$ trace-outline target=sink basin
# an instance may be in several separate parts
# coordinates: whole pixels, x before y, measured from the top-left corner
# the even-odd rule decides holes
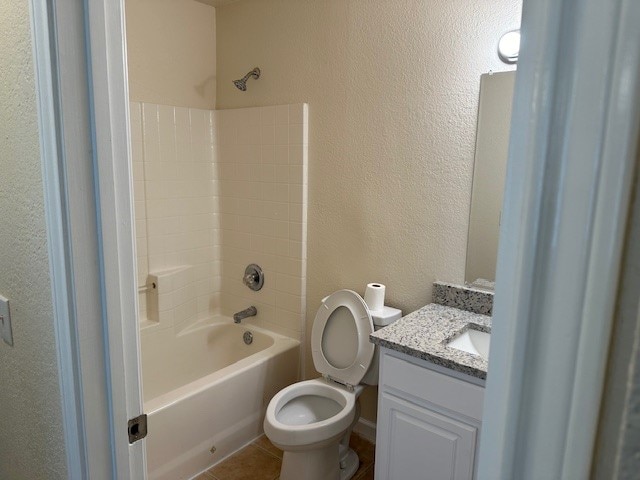
[[[456,349],[479,356],[488,361],[490,342],[490,333],[484,332],[470,328],[452,338],[447,344],[447,346]]]

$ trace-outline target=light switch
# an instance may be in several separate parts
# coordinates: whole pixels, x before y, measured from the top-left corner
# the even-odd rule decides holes
[[[13,341],[11,321],[9,304],[9,300],[1,296],[0,297],[0,335],[4,341],[6,343],[10,346],[13,346]]]

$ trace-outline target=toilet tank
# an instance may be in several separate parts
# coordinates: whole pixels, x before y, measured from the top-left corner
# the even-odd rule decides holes
[[[402,317],[402,312],[398,309],[386,306],[383,309],[371,312],[371,315],[374,326],[374,330],[377,331],[389,325]],[[361,384],[372,386],[378,385],[379,363],[379,355],[380,348],[376,345],[370,367],[361,382]]]

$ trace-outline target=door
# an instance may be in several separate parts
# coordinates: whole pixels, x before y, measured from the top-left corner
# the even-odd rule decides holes
[[[130,443],[129,421],[143,414],[141,378],[139,330],[137,319],[137,284],[133,210],[132,173],[130,143],[129,95],[127,73],[124,0],[89,0],[85,3],[89,44],[91,95],[93,109],[94,163],[96,169],[98,197],[97,201],[101,240],[101,254],[103,289],[103,303],[108,349],[108,380],[110,387],[112,446],[116,479],[146,479],[145,442],[143,438]]]

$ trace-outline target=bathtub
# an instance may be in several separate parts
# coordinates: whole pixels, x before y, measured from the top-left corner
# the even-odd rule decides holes
[[[228,320],[189,328],[178,335],[162,330],[142,336],[142,362],[145,411],[148,415],[147,468],[150,479],[170,480],[191,478],[229,455],[260,435],[265,412],[270,399],[280,390],[298,380],[299,342],[295,340],[249,325],[237,325]],[[253,336],[253,342],[247,346],[243,340],[243,334],[249,330]]]

